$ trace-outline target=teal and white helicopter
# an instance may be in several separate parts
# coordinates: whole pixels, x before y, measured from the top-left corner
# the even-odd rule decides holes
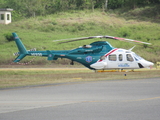
[[[12,33],[13,36],[19,51],[15,54],[18,56],[13,62],[18,62],[22,60],[25,56],[38,56],[47,57],[48,60],[56,60],[59,58],[66,58],[71,60],[71,65],[75,61],[81,64],[90,69],[95,70],[117,69],[133,69],[146,68],[150,67],[154,65],[153,63],[144,59],[133,52],[132,51],[132,50],[134,47],[128,50],[119,48],[115,48],[111,46],[111,44],[106,41],[100,41],[94,42],[89,45],[84,45],[75,49],[69,50],[54,50],[38,51],[34,50],[34,51],[27,50],[16,33]],[[110,36],[105,35],[107,36],[96,36],[77,38],[66,42],[62,42],[60,43],[65,43],[75,41],[83,40],[87,39],[100,38],[108,38],[116,40],[126,41],[135,42],[146,44],[151,44],[149,43],[140,41],[129,39],[122,38]],[[67,39],[62,39],[64,40],[55,40],[55,42],[58,41],[62,41]]]

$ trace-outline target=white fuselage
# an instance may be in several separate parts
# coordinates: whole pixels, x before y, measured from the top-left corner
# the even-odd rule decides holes
[[[109,52],[102,57],[95,63],[90,65],[92,68],[97,69],[136,69],[149,67],[154,65],[153,63],[146,60],[137,55],[133,52],[128,50],[123,49],[119,49],[118,48],[114,49]]]

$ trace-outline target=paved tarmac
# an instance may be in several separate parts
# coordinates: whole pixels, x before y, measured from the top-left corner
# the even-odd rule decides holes
[[[126,80],[113,80],[105,81],[87,82],[67,83],[44,86],[19,88],[12,89],[0,90],[0,120],[160,120],[160,78],[154,78],[152,79],[148,79]]]

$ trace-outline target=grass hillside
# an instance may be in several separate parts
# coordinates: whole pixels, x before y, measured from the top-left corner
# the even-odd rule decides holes
[[[9,42],[6,38],[7,34],[11,35],[12,32],[16,32],[19,36],[25,45],[28,50],[33,48],[37,48],[37,50],[65,50],[72,49],[85,44],[89,44],[94,41],[99,40],[99,39],[88,40],[69,43],[61,44],[56,44],[59,42],[53,42],[53,40],[62,39],[82,37],[90,36],[103,35],[107,35],[121,37],[129,38],[152,43],[151,47],[143,45],[141,46],[138,45],[132,50],[144,58],[155,63],[155,62],[160,61],[160,26],[159,21],[154,22],[153,18],[147,18],[144,20],[140,18],[135,17],[134,20],[131,16],[125,17],[127,14],[128,13],[120,14],[113,11],[106,13],[96,10],[95,12],[87,11],[81,11],[59,12],[59,13],[46,16],[41,16],[33,18],[24,19],[19,21],[13,21],[11,24],[7,25],[0,24],[0,52],[1,50],[0,57],[0,65],[9,64],[14,60],[16,56],[13,56],[13,53],[17,52],[17,48],[13,40]],[[119,41],[115,41],[110,39],[102,39],[111,43],[115,47],[129,49],[135,45],[132,43],[128,43]],[[32,64],[42,64],[61,63],[65,63],[69,61],[66,60],[52,61],[47,61],[46,58],[41,57],[37,57]],[[21,62],[27,62],[29,61],[34,57],[27,57]],[[132,15],[134,11],[128,11],[132,12]]]

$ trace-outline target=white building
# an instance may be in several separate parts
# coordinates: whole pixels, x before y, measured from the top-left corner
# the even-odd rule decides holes
[[[3,8],[5,9],[0,8],[0,24],[7,24],[11,23],[11,11],[13,11],[13,9],[7,8]]]

